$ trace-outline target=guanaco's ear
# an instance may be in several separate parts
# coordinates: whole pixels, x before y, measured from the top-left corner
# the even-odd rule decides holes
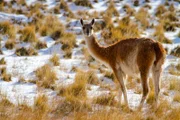
[[[82,26],[84,25],[83,22],[82,18],[81,20],[80,18],[80,22]]]
[[[91,22],[91,25],[94,25],[95,21],[94,17]]]

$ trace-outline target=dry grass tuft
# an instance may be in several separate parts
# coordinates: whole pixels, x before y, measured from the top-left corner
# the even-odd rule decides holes
[[[14,40],[11,39],[9,40],[7,40],[5,44],[5,47],[8,49],[13,49],[15,46],[15,40],[13,39]]]
[[[2,65],[6,64],[6,62],[4,58],[1,58],[0,61],[0,65]]]
[[[146,99],[147,103],[152,104],[153,103],[155,99],[155,95],[154,90],[151,90],[148,95],[147,97],[147,101]]]
[[[93,103],[103,105],[107,105],[110,106],[108,105],[113,106],[118,106],[118,101],[115,100],[115,95],[111,93],[108,94],[102,95],[101,95],[96,98],[93,99]]]
[[[180,80],[178,79],[171,79],[170,82],[169,90],[173,90],[180,91]]]
[[[35,27],[33,26],[26,26],[21,32],[20,40],[24,42],[31,42],[32,43],[33,42],[37,42],[37,39],[35,33]]]
[[[172,41],[165,37],[164,32],[163,24],[160,24],[156,26],[155,29],[154,35],[159,42],[167,43],[171,44],[169,43],[172,43]]]
[[[133,8],[128,5],[124,5],[123,7],[127,14],[131,16],[134,15],[135,11]]]
[[[37,42],[35,46],[36,49],[42,49],[47,48],[47,46],[46,42],[38,41]]]
[[[179,120],[180,118],[180,113],[179,115],[180,111],[179,106],[178,108],[174,108],[170,110],[169,114],[166,115],[164,120],[170,120],[168,119],[175,120]]]
[[[61,49],[64,50],[65,54],[64,57],[67,58],[71,58],[72,53],[72,49],[76,46],[76,35],[72,33],[68,33],[64,34],[57,42],[56,40],[56,44],[61,43],[62,45]]]
[[[155,112],[155,116],[156,114],[157,118],[161,118],[162,117],[163,118],[165,112],[166,112],[171,109],[170,103],[166,100],[161,100],[161,101],[158,107]]]
[[[38,95],[38,96],[35,100],[34,104],[35,110],[38,110],[38,112],[44,112],[48,110],[48,100],[47,96],[43,95]]]
[[[150,27],[150,25],[148,19],[150,15],[149,14],[147,10],[143,8],[140,8],[138,12],[135,14],[135,18],[140,22],[142,27],[145,29],[149,27]]]
[[[33,48],[29,47],[31,48],[20,47],[22,48],[17,48],[15,52],[16,55],[19,56],[28,56],[37,55],[38,54],[37,51],[36,52]]]
[[[111,0],[105,13],[106,13],[107,16],[113,16],[111,15],[115,16],[119,16],[119,13],[115,6],[113,1]]]
[[[93,8],[93,7],[90,1],[88,0],[76,0],[74,3],[79,6],[83,6]]]
[[[180,102],[180,93],[178,92],[174,95],[173,100],[173,101],[178,102]]]
[[[60,62],[59,64],[59,56],[56,54],[54,54],[50,59],[50,60],[53,64],[55,66],[59,66]]]
[[[180,76],[180,71],[175,68],[174,67],[173,69],[174,65],[169,69],[169,73],[173,75]]]
[[[67,12],[64,14],[68,17],[73,18],[75,17],[74,13],[70,10],[67,4],[68,3],[63,0],[61,0],[59,8],[61,9],[65,9],[63,10]],[[83,0],[82,2],[84,2]]]
[[[66,97],[66,99],[58,101],[57,101],[53,104],[55,104],[55,108],[54,106],[52,112],[62,116],[67,116],[67,118],[73,114],[71,113],[79,113],[91,111],[91,107],[89,103],[85,100],[85,101],[80,99],[74,98],[76,97],[72,97],[68,96],[70,97]]]
[[[167,10],[164,5],[160,4],[156,9],[156,11],[155,15],[158,16],[158,17],[163,15]]]
[[[13,38],[11,39],[15,38],[15,28],[13,24],[12,24],[8,21],[3,21],[5,22],[0,22],[0,28],[1,34],[6,35],[10,36],[9,37],[9,38]]]
[[[128,38],[138,37],[140,36],[140,32],[138,27],[137,24],[136,24],[130,20],[129,16],[122,18],[119,22],[117,27],[113,27],[113,25],[111,28],[104,30],[103,31],[101,34],[107,44],[111,44],[120,40]]]
[[[63,25],[58,19],[56,16],[54,16],[48,15],[50,16],[46,16],[45,20],[43,21],[39,31],[42,36],[46,36],[49,35],[55,40],[56,40],[61,37],[63,36],[64,32],[65,29]],[[52,22],[49,22],[50,21]]]
[[[35,73],[37,77],[38,78],[36,83],[37,83],[38,86],[46,88],[53,88],[53,86],[56,80],[57,80],[57,76],[55,72],[51,67],[50,65],[46,64],[45,65],[39,68],[35,71]]]
[[[180,46],[175,47],[173,50],[172,50],[170,54],[175,56],[180,57]]]
[[[87,82],[90,84],[95,84],[95,85],[99,84],[98,78],[94,71],[90,70],[85,73],[87,77]]]
[[[174,4],[170,4],[169,9],[169,11],[174,12],[175,10]]]
[[[180,37],[180,30],[177,36]]]
[[[1,75],[2,79],[3,80],[7,82],[10,82],[11,80],[11,75],[7,73],[5,66],[4,68],[3,66],[0,70]]]
[[[164,30],[169,31],[175,31],[177,26],[178,28],[179,26],[179,24],[177,23],[179,19],[178,18],[175,12],[167,12],[160,18],[160,22],[163,23]]]
[[[65,95],[65,96],[69,96],[80,97],[83,99],[84,97],[85,99],[87,95],[86,90],[87,79],[86,76],[87,78],[86,74],[85,74],[82,72],[77,72],[75,78],[75,82],[67,88]]]

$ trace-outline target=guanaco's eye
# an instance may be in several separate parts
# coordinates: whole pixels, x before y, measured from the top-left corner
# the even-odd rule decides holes
[[[85,27],[82,28],[85,29]]]
[[[90,28],[93,29],[93,27]]]

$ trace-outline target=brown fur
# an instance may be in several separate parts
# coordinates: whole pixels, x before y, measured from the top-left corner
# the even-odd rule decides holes
[[[111,67],[114,72],[115,75],[119,81],[125,100],[128,106],[128,103],[126,89],[123,80],[125,74],[129,75],[140,74],[143,91],[143,95],[142,97],[140,107],[143,103],[147,96],[149,89],[148,82],[149,73],[152,71],[154,79],[155,88],[156,96],[156,101],[158,96],[159,90],[159,81],[161,72],[161,68],[164,62],[165,58],[165,51],[161,44],[160,43],[150,39],[146,38],[132,38],[124,40],[122,40],[114,44],[107,47],[100,46],[97,42],[94,36],[91,32],[91,26],[93,25],[94,21],[93,21],[89,24],[84,25],[82,19],[81,22],[85,36],[88,49],[92,56],[101,61],[107,65]],[[90,32],[87,35],[86,31]]]

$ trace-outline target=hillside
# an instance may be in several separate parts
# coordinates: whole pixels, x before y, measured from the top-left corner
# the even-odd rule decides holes
[[[15,119],[21,120],[28,119],[30,120],[35,119],[39,120],[44,119],[52,120],[59,119],[99,119],[112,120],[127,119],[169,119],[176,120],[180,119],[180,86],[180,0],[99,0],[30,0],[2,0],[0,3],[0,70],[1,74],[0,83],[0,119],[4,120]],[[128,38],[144,37],[153,39],[162,43],[167,52],[166,60],[163,66],[163,71],[161,79],[161,90],[159,98],[159,106],[156,111],[151,106],[154,96],[152,79],[148,80],[151,90],[145,105],[141,111],[136,110],[140,102],[142,91],[140,80],[128,77],[125,81],[128,92],[128,99],[130,106],[135,112],[129,112],[124,107],[119,105],[118,100],[118,94],[119,86],[111,70],[107,67],[91,57],[87,49],[81,29],[81,25],[79,21],[82,17],[88,24],[95,17],[94,31],[99,42],[102,46],[106,46],[118,41]]]

